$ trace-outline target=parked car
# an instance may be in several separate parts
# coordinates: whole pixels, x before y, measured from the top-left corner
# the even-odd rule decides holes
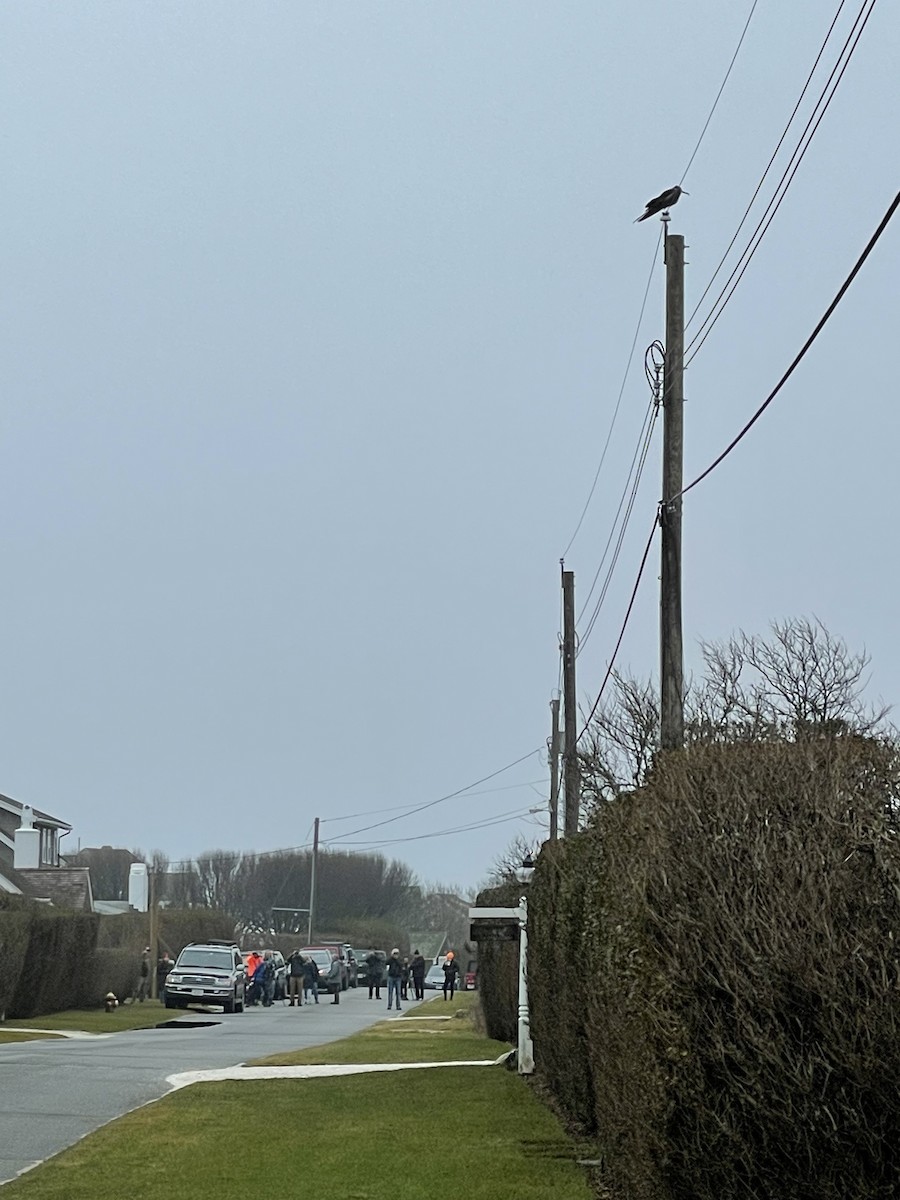
[[[186,1008],[188,1004],[221,1005],[226,1013],[243,1012],[245,996],[245,971],[241,953],[237,945],[226,941],[211,940],[207,942],[188,944],[181,952],[166,979],[165,1002],[167,1008]]]
[[[435,964],[427,970],[424,980],[424,988],[434,990],[443,990],[445,976],[442,966]]]
[[[462,979],[462,990],[472,990],[477,989],[478,982],[477,975],[477,960],[470,960]]]

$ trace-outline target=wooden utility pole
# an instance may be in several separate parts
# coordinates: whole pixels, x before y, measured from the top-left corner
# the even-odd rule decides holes
[[[578,724],[575,671],[575,581],[574,572],[564,570],[562,574],[563,594],[563,662],[564,696],[564,783],[565,800],[564,833],[568,838],[577,832],[579,805],[579,766],[577,754]]]
[[[148,883],[149,935],[150,960],[149,965],[150,976],[149,980],[150,992],[150,998],[156,1000],[158,996],[156,968],[159,956],[158,949],[158,894],[157,871],[155,867],[151,866],[148,873],[149,877]]]
[[[550,703],[552,718],[549,748],[550,782],[550,805],[549,809],[550,823],[549,837],[551,841],[558,839],[559,778],[560,729],[559,724],[560,701],[557,697],[552,699]]]
[[[314,945],[313,940],[315,917],[317,873],[318,862],[320,818],[316,817],[314,823],[314,838],[311,865],[309,911],[308,930],[308,945]]]
[[[663,402],[664,413],[662,501],[660,509],[661,537],[660,658],[661,746],[663,750],[682,749],[684,742],[684,707],[681,572],[682,552],[683,422],[684,298],[684,236],[665,233],[666,288],[666,327]]]

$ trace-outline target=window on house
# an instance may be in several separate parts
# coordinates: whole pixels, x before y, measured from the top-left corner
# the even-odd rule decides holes
[[[58,866],[58,832],[55,828],[40,827],[40,862],[42,866]]]

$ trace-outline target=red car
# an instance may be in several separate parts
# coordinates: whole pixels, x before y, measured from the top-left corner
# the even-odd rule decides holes
[[[473,990],[477,988],[477,963],[470,960],[466,971],[463,976],[463,990]]]

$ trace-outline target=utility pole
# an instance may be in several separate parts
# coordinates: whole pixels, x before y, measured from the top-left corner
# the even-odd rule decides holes
[[[149,939],[150,957],[149,970],[150,998],[156,1000],[158,996],[156,967],[159,958],[158,947],[158,894],[157,871],[154,865],[149,868],[149,893],[148,897],[149,919]]]
[[[560,702],[559,697],[554,697],[550,703],[552,717],[549,750],[550,780],[550,822],[549,839],[554,842],[558,837],[559,776],[560,731],[559,724]]]
[[[578,721],[575,674],[575,572],[562,570],[563,598],[563,667],[564,689],[564,782],[565,800],[564,833],[567,838],[577,833],[579,804],[579,766],[577,754]]]
[[[682,604],[681,588],[682,560],[683,415],[684,305],[684,237],[669,233],[666,213],[665,257],[666,269],[666,327],[663,402],[664,411],[662,500],[660,508],[661,538],[660,651],[661,748],[665,750],[682,749],[684,744]]]
[[[313,945],[313,937],[315,917],[317,873],[318,859],[320,818],[316,817],[314,823],[314,833],[313,850],[311,862],[310,890],[308,932],[308,945]]]

